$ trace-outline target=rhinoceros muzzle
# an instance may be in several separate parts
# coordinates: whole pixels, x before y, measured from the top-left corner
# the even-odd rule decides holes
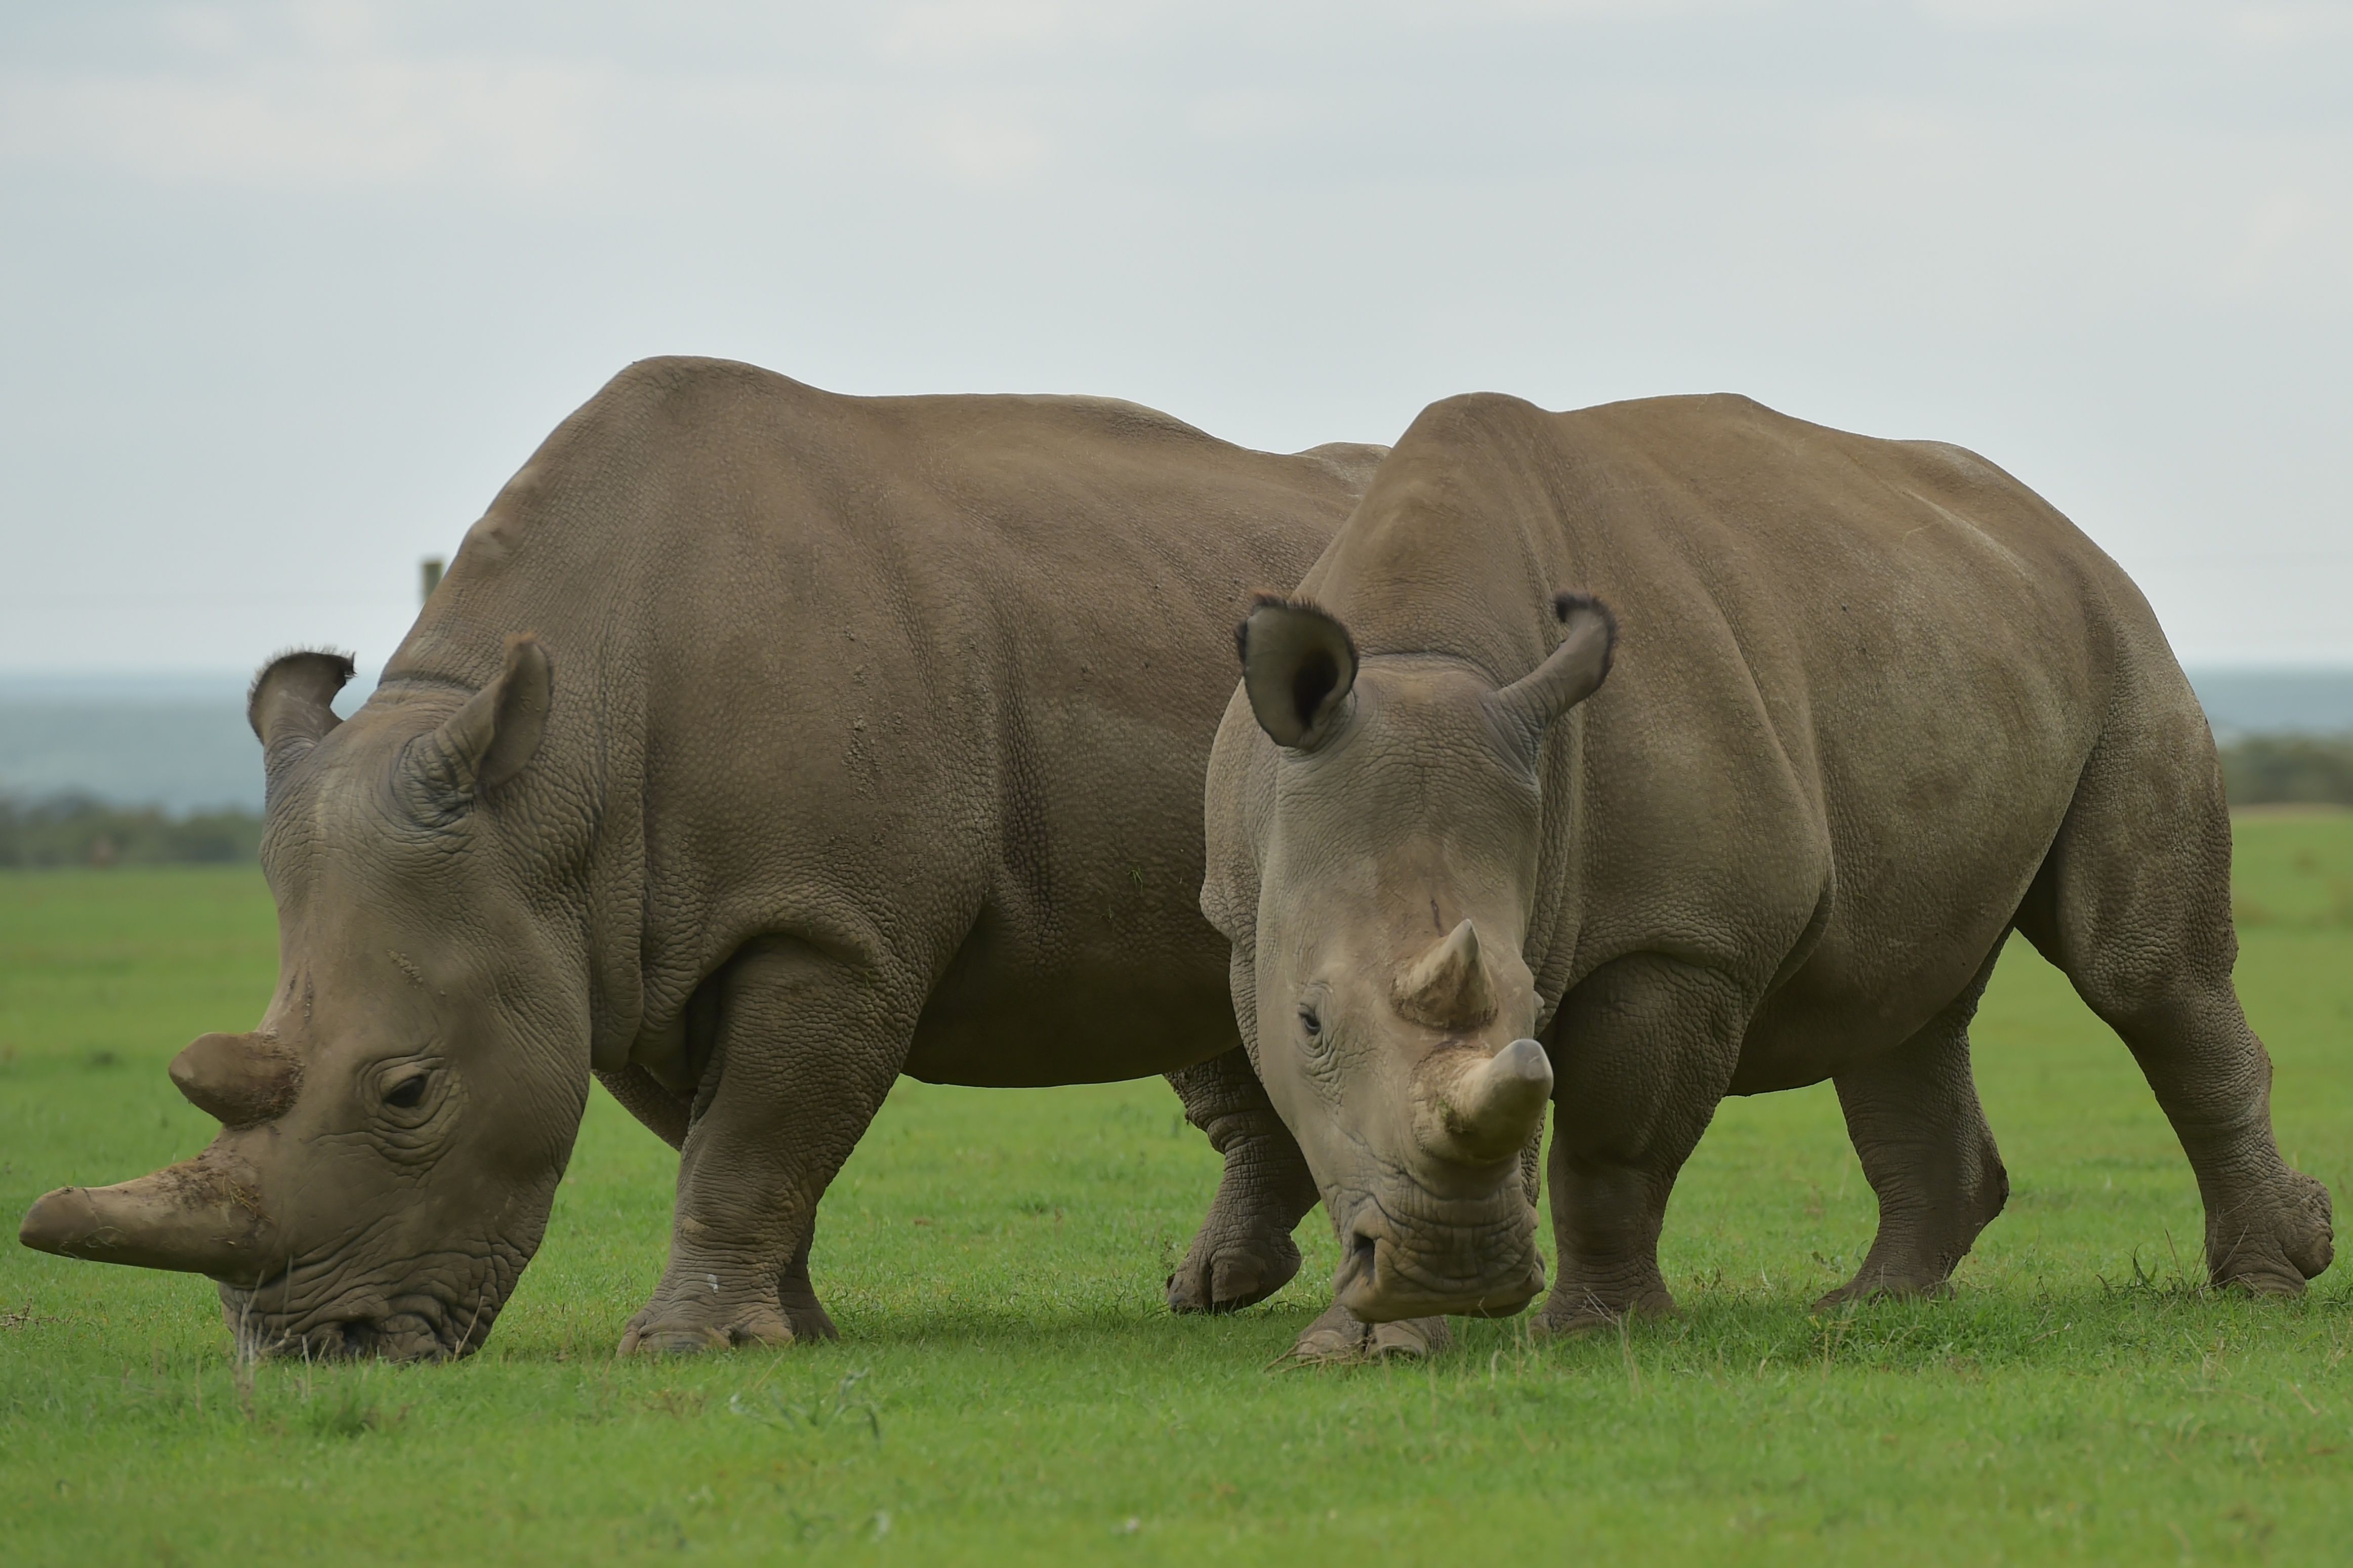
[[[1335,1300],[1363,1321],[1377,1322],[1439,1315],[1500,1317],[1516,1314],[1546,1288],[1544,1263],[1534,1245],[1533,1214],[1509,1214],[1488,1225],[1449,1229],[1441,1234],[1425,1228],[1379,1235],[1362,1218],[1347,1237],[1348,1248],[1335,1280]]]
[[[1344,1257],[1334,1281],[1335,1300],[1364,1321],[1377,1322],[1437,1315],[1505,1316],[1516,1313],[1546,1288],[1545,1265],[1535,1245],[1535,1215],[1514,1161],[1488,1191],[1478,1196],[1447,1195],[1431,1191],[1403,1172],[1392,1172],[1356,1203],[1342,1202]]]
[[[1342,1236],[1346,1251],[1335,1281],[1335,1300],[1366,1322],[1437,1315],[1503,1316],[1516,1313],[1546,1288],[1544,1265],[1535,1245],[1535,1215],[1522,1174],[1521,1156],[1540,1130],[1555,1079],[1541,1044],[1523,1037],[1492,1053],[1473,1040],[1450,1042],[1421,1061],[1413,1078],[1412,1149],[1385,1169],[1360,1200],[1348,1207]],[[1440,951],[1444,961],[1472,939],[1467,921]],[[1471,965],[1457,967],[1476,975],[1476,948],[1470,945]],[[1445,1015],[1447,1024],[1460,1023],[1460,1010]],[[1451,979],[1457,994],[1468,986]]]
[[[453,1317],[443,1304],[411,1294],[392,1304],[378,1299],[370,1311],[351,1316],[349,1302],[333,1301],[310,1312],[296,1314],[272,1310],[272,1303],[288,1283],[283,1276],[254,1290],[225,1289],[222,1293],[223,1315],[243,1355],[254,1358],[296,1354],[309,1361],[377,1359],[398,1362],[447,1360],[469,1355],[487,1336],[498,1314],[498,1307],[487,1301]]]

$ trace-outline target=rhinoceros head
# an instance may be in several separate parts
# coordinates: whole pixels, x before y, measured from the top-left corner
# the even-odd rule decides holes
[[[274,661],[256,680],[248,713],[264,745],[269,797],[262,861],[280,913],[280,983],[256,1030],[198,1037],[170,1066],[181,1091],[223,1124],[218,1137],[196,1157],[118,1186],[51,1192],[26,1215],[20,1238],[47,1252],[211,1275],[244,1349],[412,1357],[462,1353],[480,1344],[538,1241],[586,1100],[586,1005],[557,923],[534,908],[522,850],[543,830],[518,778],[540,745],[551,703],[554,671],[538,641],[512,639],[499,676],[479,692],[426,685],[339,723],[329,704],[353,669],[343,656],[300,652]]]
[[[1539,758],[1548,726],[1601,683],[1614,634],[1608,612],[1589,598],[1563,595],[1555,606],[1566,635],[1536,671],[1502,689],[1462,659],[1419,654],[1362,659],[1341,621],[1310,604],[1262,597],[1240,630],[1244,693],[1258,727],[1274,742],[1271,792],[1221,791],[1218,780],[1237,775],[1214,763],[1208,808],[1212,840],[1247,844],[1258,873],[1255,913],[1236,919],[1235,991],[1269,1091],[1305,1152],[1345,1247],[1335,1298],[1364,1320],[1518,1311],[1545,1284],[1523,1157],[1540,1130],[1554,1076],[1535,1030],[1539,1000],[1523,950],[1540,847]],[[1247,734],[1229,726],[1220,749]]]

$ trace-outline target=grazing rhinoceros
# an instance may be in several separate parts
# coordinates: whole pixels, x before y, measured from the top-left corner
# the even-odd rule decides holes
[[[352,668],[340,655],[292,654],[260,673],[249,703],[269,779],[264,866],[280,910],[281,978],[256,1032],[199,1038],[172,1064],[174,1080],[226,1129],[199,1157],[121,1186],[52,1192],[26,1216],[22,1239],[49,1251],[213,1275],[248,1346],[416,1357],[479,1346],[539,1241],[596,1073],[638,1116],[682,1149],[670,1261],[622,1348],[690,1349],[831,1333],[807,1273],[816,1205],[900,1073],[944,1083],[1035,1086],[1168,1073],[1228,1162],[1215,1208],[1169,1291],[1178,1310],[1237,1306],[1276,1289],[1299,1266],[1289,1231],[1314,1201],[1313,1182],[1234,1043],[1223,943],[1198,913],[1200,784],[1230,672],[1219,647],[1249,582],[1303,570],[1355,501],[1378,447],[1262,455],[1123,402],[1048,397],[843,398],[741,364],[672,358],[629,368],[552,436],[479,521],[364,707],[340,724],[328,705]]]
[[[1655,1250],[1673,1180],[1723,1098],[1833,1080],[1881,1214],[1876,1242],[1835,1300],[1937,1289],[2005,1200],[2008,1183],[1973,1088],[1967,1026],[2009,931],[2021,930],[2129,1045],[2185,1146],[2207,1205],[2207,1262],[2215,1282],[2289,1295],[2332,1258],[2327,1189],[2282,1163],[2269,1121],[2270,1064],[2233,994],[2229,826],[2210,731],[2148,607],[2122,572],[2063,518],[1993,465],[1949,446],[1869,439],[1799,422],[1737,397],[1662,398],[1555,415],[1503,396],[1439,403],[1416,420],[1293,598],[1263,597],[1240,629],[1243,677],[1217,739],[1207,789],[1206,914],[1231,940],[1236,1010],[1266,1089],[1303,1146],[1344,1246],[1334,1310],[1301,1338],[1300,1354],[1337,1354],[1436,1333],[1433,1314],[1514,1312],[1544,1289],[1528,1148],[1550,1100],[1556,1274],[1539,1327],[1562,1331],[1672,1306]]]

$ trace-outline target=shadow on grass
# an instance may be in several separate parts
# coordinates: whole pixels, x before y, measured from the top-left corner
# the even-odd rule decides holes
[[[1817,1310],[1810,1293],[1687,1286],[1680,1313],[1560,1338],[1532,1338],[1529,1318],[1454,1321],[1455,1346],[1432,1360],[1438,1368],[1508,1366],[1525,1373],[1636,1374],[1653,1377],[1766,1375],[1809,1368],[1942,1374],[2007,1368],[2177,1366],[2210,1354],[2214,1343],[2326,1352],[2353,1335],[2353,1281],[2324,1281],[2297,1300],[2255,1299],[2137,1267],[2121,1282],[2099,1280],[2061,1289],[1961,1289],[1947,1297],[1883,1300]],[[776,1352],[744,1351],[613,1365],[727,1368],[797,1358],[813,1367],[857,1361],[1061,1369],[1073,1378],[1096,1378],[1148,1367],[1157,1375],[1257,1373],[1276,1361],[1321,1310],[1320,1299],[1282,1300],[1234,1316],[1202,1318],[1051,1303],[942,1305],[839,1311],[842,1340]],[[531,1345],[502,1352],[494,1342],[482,1360],[520,1366],[611,1359]],[[610,1342],[618,1341],[622,1316],[615,1314]]]

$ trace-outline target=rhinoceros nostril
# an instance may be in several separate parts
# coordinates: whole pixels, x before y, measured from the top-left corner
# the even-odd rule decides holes
[[[1376,1276],[1376,1238],[1358,1231],[1353,1235],[1350,1247],[1352,1260],[1360,1277],[1368,1282]]]

